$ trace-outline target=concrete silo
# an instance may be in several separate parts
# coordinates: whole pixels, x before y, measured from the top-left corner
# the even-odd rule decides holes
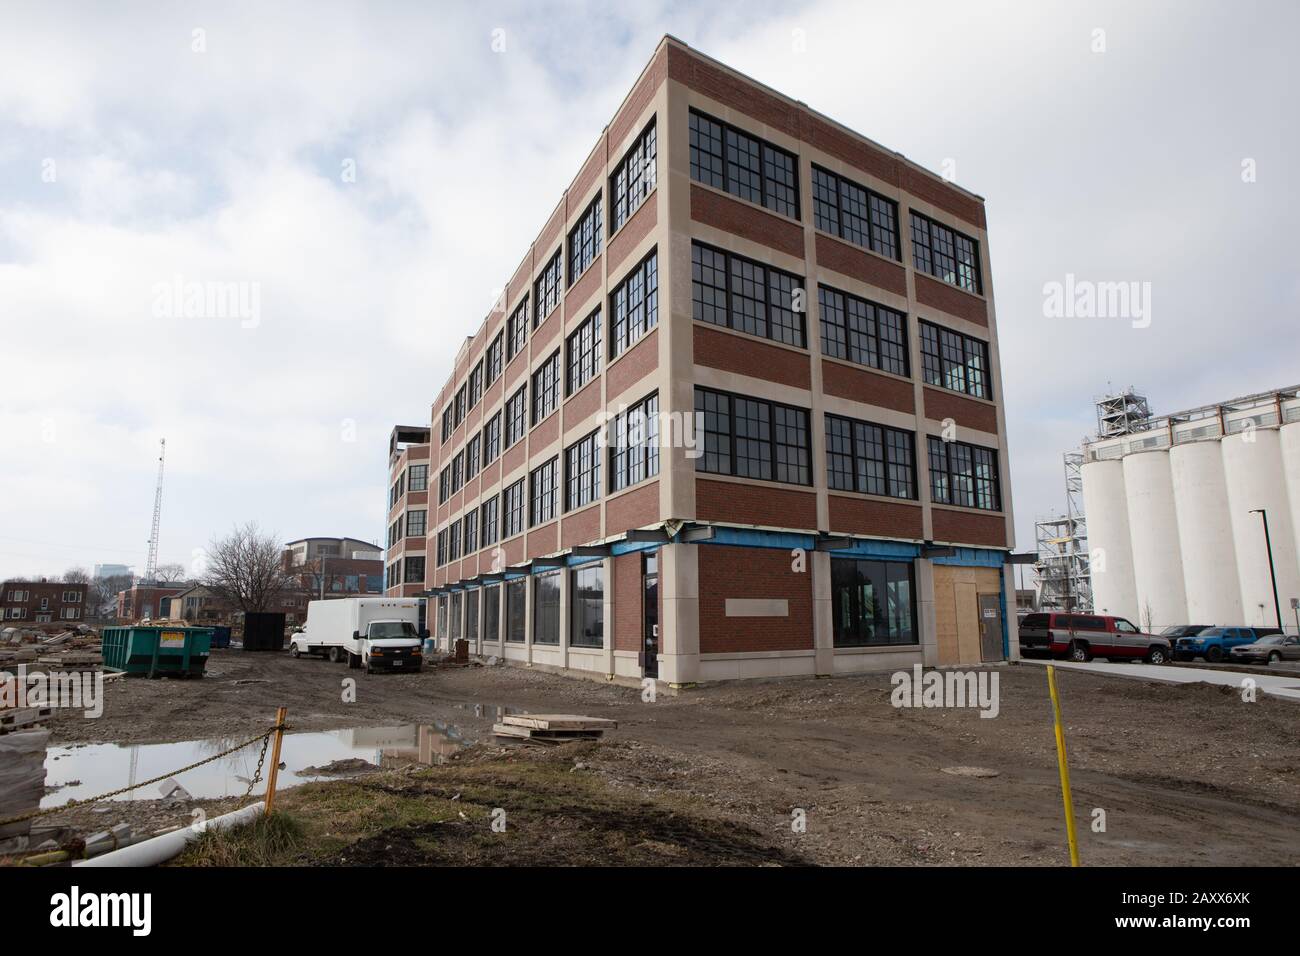
[[[1275,625],[1274,599],[1262,519],[1255,509],[1267,509],[1273,557],[1280,602],[1287,607],[1291,596],[1300,596],[1300,566],[1297,562],[1297,543],[1283,467],[1280,432],[1275,429],[1252,428],[1224,438],[1221,443],[1229,509],[1237,558],[1245,624],[1253,625]]]
[[[1167,626],[1186,622],[1188,614],[1177,517],[1168,451],[1148,450],[1127,455],[1122,460],[1136,593],[1137,616],[1131,619],[1144,629],[1157,631]]]
[[[1289,499],[1291,519],[1295,537],[1295,546],[1300,556],[1300,422],[1293,422],[1282,426],[1280,430],[1280,441],[1285,481]],[[1283,594],[1283,614],[1286,615],[1290,597],[1300,597],[1300,594]]]
[[[1120,615],[1138,621],[1138,605],[1123,466],[1120,460],[1099,460],[1084,463],[1081,469],[1085,511],[1088,517],[1089,548],[1092,555],[1091,576],[1094,609],[1099,612]]]
[[[1245,620],[1220,442],[1216,440],[1202,440],[1174,446],[1168,454],[1176,509],[1187,605],[1186,623],[1223,625]]]

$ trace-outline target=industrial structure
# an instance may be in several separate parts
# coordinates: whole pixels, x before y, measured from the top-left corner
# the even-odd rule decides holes
[[[1083,444],[1083,493],[1092,558],[1091,581],[1095,611],[1125,616],[1149,630],[1180,623],[1295,627],[1290,601],[1300,595],[1300,385],[1159,416],[1150,415],[1144,400],[1113,408],[1104,422],[1099,412],[1099,437]]]
[[[1082,464],[1084,456],[1077,451],[1063,454],[1066,501],[1065,513],[1036,521],[1036,570],[1038,581],[1038,606],[1043,609],[1071,611],[1092,609],[1092,590],[1087,522],[1083,502]]]
[[[499,303],[462,346],[425,424],[395,428],[389,448],[388,594],[425,594],[435,599],[437,636],[519,664],[607,678],[692,681],[844,672],[1002,660],[1017,649],[1011,502],[997,333],[983,199],[790,99],[666,36],[515,270]]]

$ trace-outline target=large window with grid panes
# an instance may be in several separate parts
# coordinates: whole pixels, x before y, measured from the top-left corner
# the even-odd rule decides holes
[[[659,468],[658,394],[654,393],[616,415],[609,426],[610,491],[616,492],[658,474]]]
[[[611,235],[627,221],[655,188],[657,175],[657,148],[655,118],[649,124],[627,151],[610,178],[610,193],[612,198]]]
[[[693,241],[692,248],[692,289],[693,315],[694,319],[802,348],[806,347],[803,279],[778,269]]]
[[[1001,510],[998,456],[997,450],[930,436],[928,440],[928,451],[932,501],[937,504],[945,504],[994,511]]]
[[[818,294],[821,346],[824,355],[849,361],[905,377],[909,375],[908,343],[905,315],[896,310],[820,284]]]
[[[695,408],[697,415],[703,415],[703,453],[696,461],[697,471],[805,485],[811,485],[809,415],[808,410],[775,402],[698,387],[695,391]]]
[[[914,448],[915,437],[913,432],[830,414],[825,414],[825,427],[828,488],[838,490],[909,499],[916,498]]]
[[[799,219],[798,158],[794,154],[696,110],[691,110],[689,116],[689,153],[691,178],[794,219]]]

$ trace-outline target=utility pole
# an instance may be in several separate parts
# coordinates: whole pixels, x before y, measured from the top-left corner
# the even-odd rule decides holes
[[[1252,509],[1250,513],[1258,513],[1262,516],[1274,600],[1276,621],[1279,630],[1283,629],[1273,556],[1266,509]]]

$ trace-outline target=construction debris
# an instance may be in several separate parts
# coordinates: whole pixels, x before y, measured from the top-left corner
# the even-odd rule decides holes
[[[0,820],[36,811],[44,794],[46,772],[44,767],[49,736],[49,730],[35,730],[0,735]],[[0,852],[27,849],[32,821],[26,820],[0,826]]]
[[[496,736],[525,740],[541,744],[556,744],[574,740],[590,740],[599,739],[605,730],[617,729],[617,722],[611,719],[559,714],[511,714],[502,717],[501,722],[494,724],[493,731]]]

